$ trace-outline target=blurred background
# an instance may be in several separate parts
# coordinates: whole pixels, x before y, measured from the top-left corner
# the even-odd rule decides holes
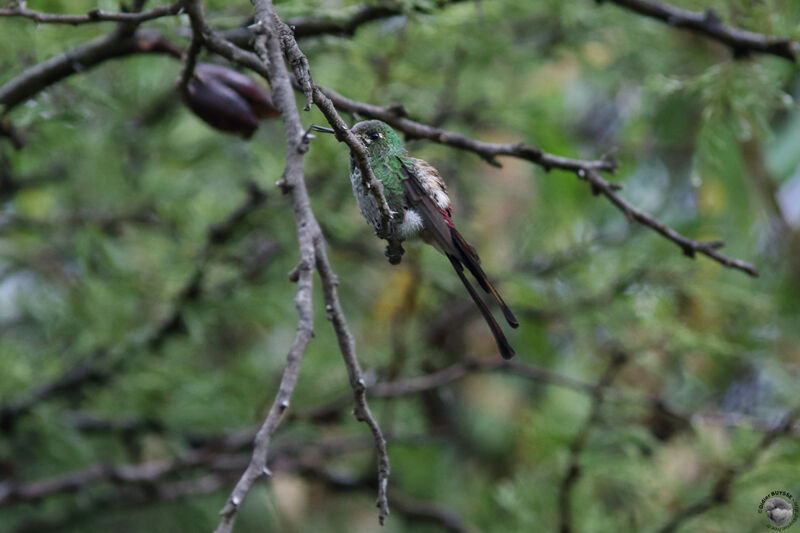
[[[520,319],[521,327],[510,333],[518,367],[502,367],[489,331],[443,256],[409,243],[401,266],[388,265],[380,242],[358,213],[348,179],[349,151],[331,137],[315,138],[305,159],[307,184],[339,278],[341,300],[373,389],[371,405],[389,439],[391,513],[383,530],[376,524],[374,451],[368,428],[354,420],[347,376],[315,282],[316,325],[290,411],[275,437],[269,463],[274,477],[255,486],[240,514],[236,531],[498,531],[762,531],[767,523],[757,506],[772,489],[800,495],[800,428],[787,416],[800,402],[800,81],[796,64],[773,55],[734,59],[726,47],[607,3],[515,0],[440,2],[402,1],[402,13],[361,25],[352,36],[322,35],[299,40],[318,84],[376,106],[402,103],[414,119],[489,142],[526,142],[561,156],[594,159],[610,154],[619,159],[623,197],[692,239],[724,239],[726,254],[757,264],[759,279],[698,256],[694,261],[661,236],[628,220],[572,174],[505,157],[493,169],[474,154],[426,141],[408,141],[408,150],[439,168],[453,195],[456,222]],[[140,54],[110,61],[53,85],[3,116],[25,139],[21,150],[0,136],[0,531],[209,531],[251,452],[252,434],[273,400],[297,320],[288,273],[299,260],[291,204],[276,186],[285,162],[281,121],[264,121],[250,141],[214,130],[185,108],[175,90],[182,63],[167,55]],[[0,85],[23,70],[110,32],[114,22],[62,27],[3,17],[0,22]],[[695,12],[711,8],[728,24],[771,35],[800,38],[800,1],[671,0]],[[278,1],[281,17],[349,17],[358,1]],[[209,0],[204,7],[215,29],[238,28],[252,15],[250,3]],[[146,22],[182,48],[189,44],[186,16]],[[80,0],[46,0],[29,7],[57,13],[83,13],[99,4]],[[379,387],[442,371],[452,372],[418,390]],[[326,122],[316,109],[302,115],[305,124]],[[118,12],[119,4],[104,0],[99,7]]]

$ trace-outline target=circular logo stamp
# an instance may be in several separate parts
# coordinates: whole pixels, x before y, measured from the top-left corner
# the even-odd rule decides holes
[[[800,514],[797,501],[788,491],[772,491],[761,500],[757,513],[765,513],[767,520],[767,528],[775,530],[783,530],[787,529],[797,521]]]

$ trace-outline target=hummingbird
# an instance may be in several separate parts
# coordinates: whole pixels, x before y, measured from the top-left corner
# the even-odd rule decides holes
[[[392,237],[400,241],[418,238],[432,246],[447,257],[462,283],[480,311],[493,335],[501,355],[504,359],[511,359],[515,353],[488,307],[465,275],[464,266],[471,273],[480,287],[496,301],[509,325],[516,329],[519,324],[516,318],[481,267],[479,256],[474,249],[458,232],[453,222],[453,209],[444,180],[436,169],[424,160],[412,157],[406,150],[397,133],[387,124],[378,120],[368,120],[356,123],[350,130],[362,141],[366,149],[371,167],[377,179],[382,183],[384,195],[393,215]],[[381,214],[376,200],[364,186],[358,166],[351,154],[350,181],[360,211],[366,220],[376,229],[381,225]],[[332,129],[319,126],[311,126],[316,131],[334,133]]]

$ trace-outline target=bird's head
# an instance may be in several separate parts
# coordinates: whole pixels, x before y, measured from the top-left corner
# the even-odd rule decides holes
[[[352,133],[356,135],[366,148],[370,158],[380,157],[393,154],[398,154],[405,151],[402,141],[395,131],[387,124],[379,120],[369,120],[356,123],[351,129]],[[333,133],[333,129],[317,126],[311,126],[316,131]]]
[[[372,157],[404,151],[403,143],[395,131],[387,124],[378,120],[370,120],[360,122],[354,125],[351,130],[362,142],[365,146],[370,157]]]

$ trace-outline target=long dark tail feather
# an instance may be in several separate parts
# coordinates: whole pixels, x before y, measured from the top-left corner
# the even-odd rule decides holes
[[[493,335],[501,355],[505,359],[511,359],[515,354],[515,352],[507,340],[500,327],[492,315],[489,309],[480,297],[464,274],[463,267],[460,261],[448,253],[448,257],[456,272],[483,316]]]
[[[451,227],[452,240],[455,247],[462,257],[458,258],[470,271],[484,291],[492,295],[495,299],[500,307],[507,322],[513,328],[518,328],[519,322],[480,266],[480,260],[475,251],[458,232],[456,229]]]

